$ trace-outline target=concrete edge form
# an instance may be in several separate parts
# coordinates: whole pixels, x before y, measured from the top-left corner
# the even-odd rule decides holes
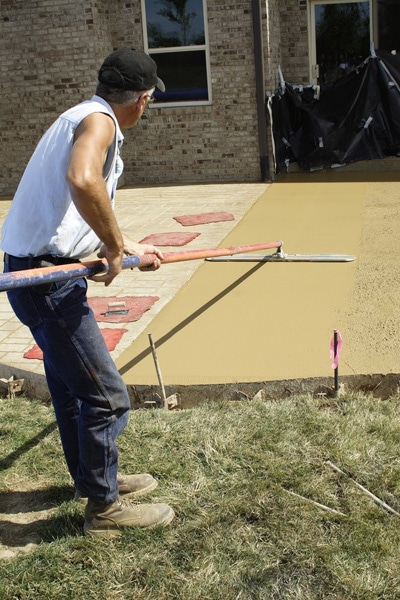
[[[334,388],[334,377],[318,377],[258,382],[235,382],[220,384],[194,385],[165,385],[165,393],[167,397],[175,395],[179,398],[178,409],[186,409],[196,407],[205,402],[223,400],[233,401],[250,400],[259,397],[268,400],[278,400],[295,395],[309,394],[330,397],[349,392],[371,394],[375,397],[385,400],[400,393],[400,373],[391,373],[387,374],[347,375],[340,378],[340,388],[338,393]],[[24,379],[24,384],[21,393],[29,398],[50,402],[51,398],[44,375],[33,373],[0,364],[0,379]],[[156,385],[127,385],[133,411],[137,409],[146,408],[148,404],[154,404],[154,398],[160,397],[160,387]]]
[[[209,401],[227,400],[232,401],[253,400],[256,396],[266,400],[278,400],[295,395],[310,394],[331,397],[349,392],[359,392],[369,394],[382,399],[387,399],[399,393],[400,383],[400,373],[392,373],[388,374],[358,375],[348,375],[340,378],[340,385],[338,395],[334,388],[333,378],[323,377],[262,382],[244,383],[237,382],[233,383],[202,385],[176,386],[171,385],[165,386],[165,393],[167,397],[177,395],[179,399],[179,408],[185,409],[192,408]],[[128,390],[130,395],[132,408],[143,408],[147,403],[151,403],[155,396],[159,396],[160,389],[157,385],[147,386],[135,386],[129,385]]]

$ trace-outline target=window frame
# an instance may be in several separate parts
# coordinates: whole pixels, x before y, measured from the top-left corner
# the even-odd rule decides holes
[[[159,100],[150,106],[150,108],[183,107],[181,106],[208,106],[213,104],[212,99],[212,86],[211,73],[210,50],[208,31],[207,8],[207,0],[201,0],[203,5],[204,31],[205,43],[200,45],[181,46],[177,46],[161,48],[149,48],[148,42],[147,27],[146,0],[141,0],[142,20],[144,49],[150,56],[160,54],[164,54],[174,52],[204,51],[205,55],[206,75],[207,82],[208,100],[197,100],[179,101],[163,102]],[[165,82],[167,88],[169,83]]]
[[[374,38],[374,34],[377,30],[376,18],[377,14],[375,0],[308,0],[307,6],[308,10],[308,22],[309,44],[309,74],[311,83],[316,85],[318,76],[317,69],[316,42],[315,6],[317,4],[344,4],[354,2],[360,2],[365,1],[369,3],[370,19],[370,42],[372,42]]]

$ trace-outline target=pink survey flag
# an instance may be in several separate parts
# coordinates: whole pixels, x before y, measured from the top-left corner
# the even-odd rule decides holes
[[[332,362],[332,369],[336,369],[338,366],[343,340],[339,330],[335,329],[334,332],[334,336],[330,343],[330,358]],[[337,341],[336,346],[336,352],[335,349],[335,336]]]

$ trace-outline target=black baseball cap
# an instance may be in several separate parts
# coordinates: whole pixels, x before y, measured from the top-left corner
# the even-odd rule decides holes
[[[157,75],[157,66],[154,60],[147,54],[140,50],[132,48],[123,48],[115,51],[108,56],[104,61],[98,73],[98,78],[100,82],[110,87],[128,90],[143,91],[155,87],[164,93],[165,87],[164,82]]]

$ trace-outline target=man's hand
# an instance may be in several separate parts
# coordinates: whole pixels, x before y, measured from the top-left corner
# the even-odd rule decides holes
[[[124,243],[124,254],[128,256],[130,255],[141,256],[148,254],[152,254],[156,257],[153,263],[149,266],[139,267],[139,270],[144,271],[154,271],[160,268],[163,256],[158,248],[150,244],[140,244],[135,242],[123,235]],[[91,277],[92,280],[98,282],[103,282],[107,287],[122,269],[122,256],[114,254],[108,251],[107,247],[103,244],[99,250],[97,256],[100,258],[106,258],[109,265],[109,269],[108,273],[96,275]]]
[[[146,267],[139,267],[139,270],[144,271],[154,271],[160,268],[163,255],[157,247],[150,244],[142,244],[135,242],[124,235],[123,234],[124,246],[124,251],[125,255],[131,255],[142,256],[146,254],[154,254],[156,258],[152,264]]]
[[[91,280],[96,282],[103,283],[107,286],[111,283],[116,276],[121,272],[122,268],[122,260],[123,256],[119,253],[112,252],[108,250],[106,246],[103,244],[100,249],[97,256],[100,258],[106,258],[109,267],[107,272],[102,274],[94,275],[90,277]]]

